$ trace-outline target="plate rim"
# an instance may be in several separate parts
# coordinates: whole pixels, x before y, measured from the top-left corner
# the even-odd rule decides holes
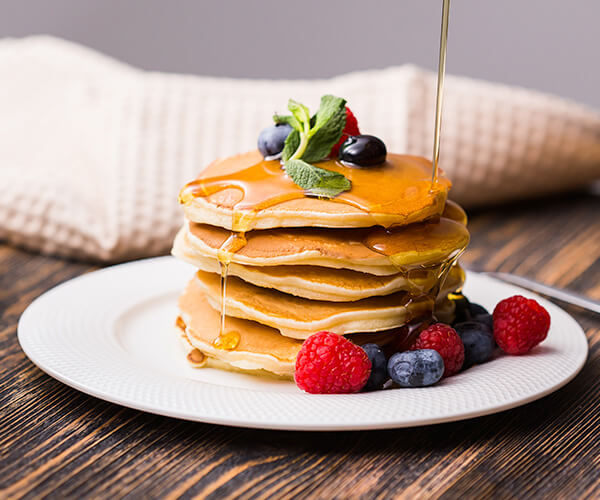
[[[570,374],[555,384],[535,393],[486,408],[467,411],[456,411],[441,417],[421,418],[417,421],[408,420],[393,422],[387,421],[367,423],[338,423],[332,422],[296,424],[290,424],[273,419],[269,421],[246,420],[242,417],[212,417],[208,415],[199,415],[171,408],[160,407],[121,397],[106,390],[99,390],[62,373],[42,360],[27,339],[27,330],[30,321],[35,321],[36,308],[54,294],[83,280],[94,279],[96,275],[115,272],[127,266],[159,264],[176,261],[171,255],[131,261],[106,267],[74,277],[53,287],[34,299],[20,316],[17,327],[17,337],[20,346],[29,360],[43,372],[62,383],[87,395],[121,406],[157,415],[196,422],[246,428],[299,431],[347,431],[374,430],[415,427],[460,421],[506,411],[538,400],[562,388],[574,379],[584,367],[589,355],[589,344],[583,328],[567,311],[534,293],[511,284],[507,285],[513,289],[538,300],[544,305],[549,304],[560,311],[565,319],[571,322],[577,333],[582,346],[585,346]],[[315,395],[297,394],[301,397],[322,398],[355,397],[358,395]],[[475,275],[492,282],[506,284],[495,278],[471,271],[466,271],[467,277]],[[238,388],[238,390],[260,392],[249,388]],[[161,377],[179,378],[173,375],[161,374]],[[163,290],[156,290],[156,295],[167,293]],[[361,393],[362,397],[378,393]],[[208,384],[205,382],[193,381],[199,384]]]

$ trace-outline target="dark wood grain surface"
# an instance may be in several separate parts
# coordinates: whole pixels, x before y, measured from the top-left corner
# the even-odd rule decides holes
[[[587,332],[591,353],[582,373],[564,388],[536,402],[495,415],[435,426],[374,432],[304,433],[249,430],[186,422],[139,412],[95,399],[67,387],[41,372],[23,355],[16,338],[17,319],[33,299],[56,284],[94,268],[89,265],[38,256],[0,244],[0,498],[122,498],[286,498],[290,497],[335,498],[488,498],[599,498],[600,492],[600,317],[579,310],[568,308]],[[585,193],[478,212],[471,217],[472,243],[463,261],[472,266],[521,274],[600,298],[600,198]]]

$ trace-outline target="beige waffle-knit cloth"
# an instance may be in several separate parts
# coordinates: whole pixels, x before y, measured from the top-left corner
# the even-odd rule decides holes
[[[270,123],[274,111],[284,111],[289,96],[315,107],[323,93],[345,96],[359,121],[361,131],[382,137],[389,150],[431,157],[436,75],[413,66],[355,73],[326,80],[296,81],[266,81],[201,77],[142,72],[75,44],[47,37],[34,37],[0,42],[0,238],[35,250],[71,257],[115,261],[167,252],[182,216],[175,198],[181,186],[196,176],[203,166],[216,158],[254,149],[259,131]],[[451,197],[468,208],[579,187],[600,176],[600,114],[572,102],[541,93],[448,75],[446,87],[440,163],[454,183]]]

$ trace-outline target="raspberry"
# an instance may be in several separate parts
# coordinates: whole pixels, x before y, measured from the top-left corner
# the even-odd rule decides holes
[[[330,157],[337,157],[339,150],[341,146],[349,136],[359,135],[360,132],[356,118],[350,109],[347,107],[345,108],[346,114],[346,124],[340,139],[337,144],[333,146],[330,153]]]
[[[360,391],[365,385],[370,375],[371,369],[371,363],[365,351],[342,336],[330,332],[322,331],[311,336],[305,340],[297,356],[295,371],[295,381],[299,388],[309,393],[318,394],[353,393]]]
[[[516,295],[503,300],[497,304],[493,312],[494,332],[494,337],[499,347],[507,353],[516,355],[525,354],[546,338],[550,325],[550,317],[547,311],[535,300]]]
[[[464,346],[460,337],[452,327],[441,323],[437,323],[430,326],[421,333],[412,346],[410,350],[428,349],[432,349],[438,352],[443,359],[445,368],[443,376],[448,377],[458,372],[462,367],[464,360]]]

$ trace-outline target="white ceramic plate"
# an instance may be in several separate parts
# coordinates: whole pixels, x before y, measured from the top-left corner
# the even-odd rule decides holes
[[[547,339],[527,356],[503,356],[444,380],[436,386],[417,389],[397,389],[349,395],[307,395],[290,383],[212,369],[194,369],[188,366],[180,344],[173,331],[178,295],[194,272],[193,268],[170,257],[162,257],[115,266],[81,276],[58,286],[36,299],[20,318],[17,336],[26,355],[45,372],[64,383],[90,395],[136,409],[189,420],[246,427],[297,430],[358,430],[415,426],[463,419],[492,413],[518,406],[542,397],[563,386],[579,372],[586,360],[588,347],[584,332],[572,317],[555,305],[519,288],[473,273],[468,274],[465,295],[491,309],[501,299],[517,293],[536,298],[549,310],[553,323]]]

